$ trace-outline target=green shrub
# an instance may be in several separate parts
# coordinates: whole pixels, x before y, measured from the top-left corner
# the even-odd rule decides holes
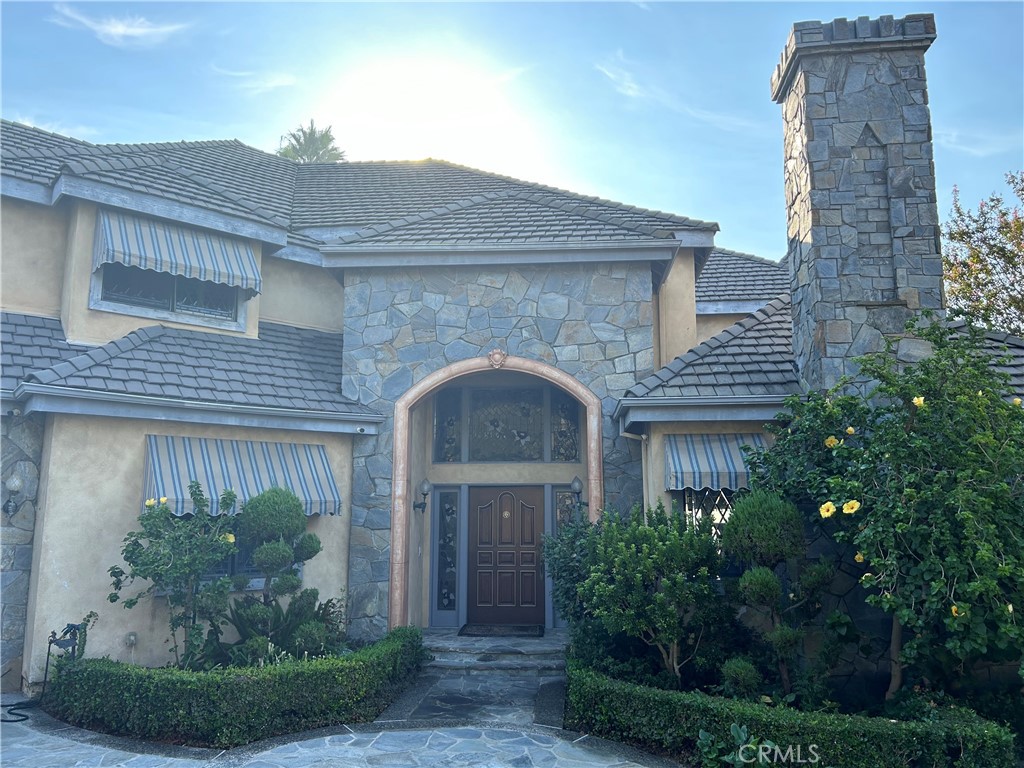
[[[722,547],[725,554],[747,564],[772,567],[789,558],[801,557],[804,553],[804,525],[802,516],[795,505],[775,493],[760,490],[756,490],[738,498],[722,531]]]
[[[798,745],[804,762],[811,763],[812,744],[820,765],[843,768],[994,768],[1014,765],[1013,736],[1008,730],[960,707],[949,707],[929,722],[902,722],[881,718],[809,712],[711,696],[702,693],[659,690],[613,680],[570,660],[567,671],[566,723],[569,727],[669,755],[690,765],[699,761],[697,742],[702,729],[718,741],[729,742],[732,724],[741,723],[760,740],[771,740],[783,750],[792,747],[788,764],[795,764]]]
[[[729,659],[722,665],[721,670],[723,685],[723,690],[726,695],[737,698],[753,698],[759,691],[764,682],[763,677],[755,665],[748,659],[741,657],[734,657]]]
[[[376,643],[347,656],[302,661],[289,660],[259,668],[232,668],[198,672],[166,668],[151,669],[104,659],[83,659],[59,664],[47,690],[44,708],[54,716],[80,727],[141,739],[220,748],[232,747],[272,736],[324,726],[373,720],[415,675],[424,656],[419,629],[398,628]]]

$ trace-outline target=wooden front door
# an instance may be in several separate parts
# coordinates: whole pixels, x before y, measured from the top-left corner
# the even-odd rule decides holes
[[[543,487],[510,487],[506,488],[474,487],[469,492],[469,573],[467,619],[469,623],[486,624],[545,624],[543,568],[541,562],[541,536],[543,529],[544,507]]]

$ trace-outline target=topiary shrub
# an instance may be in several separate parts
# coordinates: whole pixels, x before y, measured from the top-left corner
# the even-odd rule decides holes
[[[775,493],[755,489],[737,499],[722,532],[722,549],[725,554],[745,564],[771,568],[788,559],[800,557],[805,553],[803,517],[796,506]]]

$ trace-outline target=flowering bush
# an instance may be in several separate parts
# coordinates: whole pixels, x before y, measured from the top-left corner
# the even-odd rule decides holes
[[[148,586],[123,602],[124,608],[132,608],[146,595],[165,595],[170,611],[171,650],[179,667],[192,668],[201,665],[204,642],[203,625],[210,624],[209,642],[214,642],[219,632],[217,628],[226,614],[230,579],[204,580],[216,565],[235,552],[234,537],[230,530],[231,519],[227,513],[234,507],[237,498],[231,490],[225,490],[219,501],[220,516],[209,515],[209,502],[197,481],[189,483],[189,491],[193,504],[193,514],[179,517],[169,509],[166,498],[146,500],[139,520],[142,530],[129,532],[125,537],[122,552],[128,571],[117,565],[108,568],[113,590],[107,597],[112,603],[120,600],[122,590],[138,579],[149,581]],[[183,630],[183,645],[178,644],[178,629]]]
[[[916,330],[917,335],[931,344],[932,354],[914,365],[900,363],[893,348],[860,359],[862,374],[872,384],[856,395],[845,389],[790,400],[774,446],[752,456],[759,486],[777,490],[815,513],[811,517],[846,548],[864,571],[860,582],[869,592],[868,601],[893,615],[891,694],[902,685],[902,664],[911,664],[934,681],[947,682],[968,672],[976,661],[1020,660],[1024,631],[1013,609],[1024,602],[1024,412],[989,356],[982,352],[980,335],[969,329],[963,333],[937,323]]]

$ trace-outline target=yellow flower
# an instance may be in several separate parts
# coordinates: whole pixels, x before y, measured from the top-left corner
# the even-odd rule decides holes
[[[917,396],[912,399],[912,403],[914,406],[919,408],[923,406],[925,402],[924,396]]]
[[[838,445],[841,442],[834,436],[830,436],[825,439],[824,443],[826,447],[831,449]]]
[[[1021,406],[1024,401],[1019,397],[1014,397],[1012,403],[1016,406]]]
[[[1012,614],[1014,610],[1012,603],[1008,603],[1007,606],[1007,613]]]
[[[156,499],[154,498],[150,498],[145,501],[145,507],[150,508],[156,505]]]
[[[953,605],[951,608],[951,613],[954,618],[960,616],[960,611],[958,607],[959,606]]]
[[[835,513],[836,509],[835,505],[830,501],[828,501],[819,507],[819,512],[822,518],[829,518]]]
[[[224,541],[230,543],[235,543],[236,539],[234,533],[227,532],[222,535],[221,538]]]
[[[854,435],[856,431],[854,427],[852,426],[848,426],[845,431],[849,435]]]
[[[983,396],[983,392],[982,390],[978,390],[977,395],[979,396]]]
[[[843,506],[842,510],[844,514],[852,514],[859,510],[862,504],[857,500],[851,500],[846,502]]]
[[[854,560],[858,563],[863,563],[865,559],[863,554],[861,552],[857,552],[854,557]]]
[[[166,504],[168,500],[168,498],[166,497],[160,497],[159,501],[161,505],[162,504]]]

